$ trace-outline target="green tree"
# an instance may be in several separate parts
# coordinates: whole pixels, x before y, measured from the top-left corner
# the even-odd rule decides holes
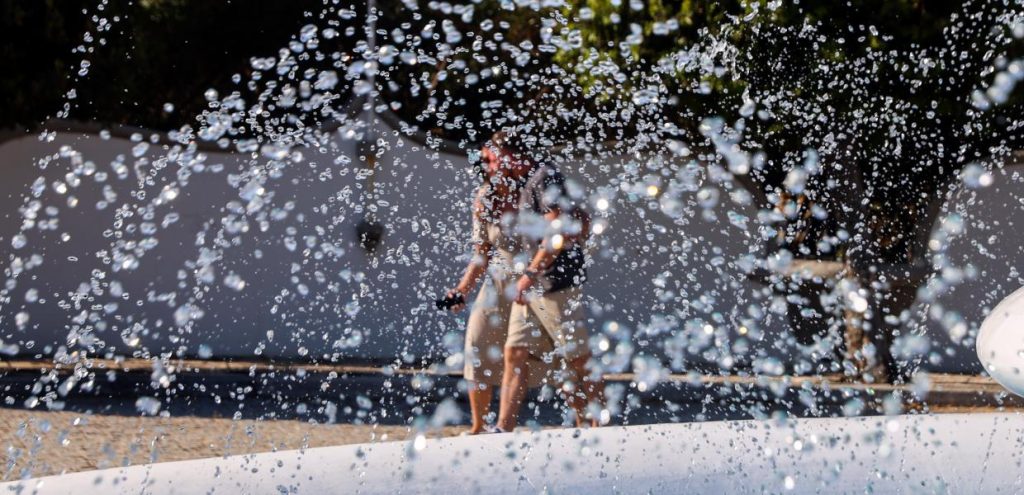
[[[994,106],[979,92],[992,85],[996,74],[1021,54],[1022,43],[1012,35],[1022,7],[982,0],[959,4],[918,0],[849,2],[822,0],[784,3],[763,1],[716,2],[686,1],[627,2],[603,0],[572,1],[564,10],[564,35],[576,44],[555,58],[589,91],[602,94],[597,105],[617,105],[652,86],[653,111],[676,124],[676,137],[724,162],[738,149],[756,158],[733,169],[736,180],[747,187],[765,210],[804,198],[822,208],[828,217],[812,228],[823,231],[786,246],[799,258],[845,258],[864,287],[874,286],[868,323],[880,352],[900,330],[893,318],[909,307],[931,267],[927,240],[947,190],[967,164],[995,159],[1020,146],[1021,91]],[[785,281],[775,281],[777,291],[793,290]],[[613,70],[595,71],[606,59]],[[810,168],[805,165],[810,155],[818,158]]]
[[[153,0],[103,3],[100,9],[88,10],[77,2],[0,0],[0,30],[6,35],[0,45],[0,64],[8,68],[0,79],[0,128],[19,126],[33,128],[58,115],[68,91],[75,89],[68,114],[71,119],[127,124],[157,129],[171,129],[196,122],[190,120],[208,107],[202,93],[209,87],[232,88],[234,74],[249,75],[251,56],[272,56],[305,24],[319,21],[308,16],[321,10],[321,1],[278,2],[269,0],[211,2],[192,0]],[[88,74],[78,75],[82,60],[89,61]],[[173,103],[174,111],[164,111],[164,103]]]

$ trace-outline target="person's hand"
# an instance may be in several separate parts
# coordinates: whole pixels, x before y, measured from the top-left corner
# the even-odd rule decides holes
[[[516,284],[515,303],[523,305],[527,304],[527,294],[528,292],[534,284],[534,279],[529,276],[524,274],[519,279]]]
[[[451,298],[455,297],[457,294],[461,294],[464,302],[460,304],[455,305],[449,308],[449,311],[456,313],[460,311],[466,307],[465,301],[466,301],[466,291],[463,289],[457,287],[447,292],[446,297]]]

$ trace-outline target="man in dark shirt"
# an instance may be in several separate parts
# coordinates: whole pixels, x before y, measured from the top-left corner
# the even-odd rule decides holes
[[[505,345],[505,367],[501,392],[501,405],[497,427],[504,432],[515,428],[521,404],[525,396],[531,356],[551,355],[562,360],[560,391],[569,406],[575,410],[577,425],[591,424],[596,426],[601,422],[600,414],[586,411],[588,404],[602,404],[603,382],[598,373],[591,373],[588,364],[590,360],[589,334],[586,328],[581,287],[586,278],[583,244],[589,231],[590,218],[569,192],[565,179],[553,165],[538,163],[529,158],[520,144],[506,133],[497,133],[491,142],[509,180],[514,181],[521,189],[516,225],[530,258],[515,286],[515,303],[510,318],[508,339]]]

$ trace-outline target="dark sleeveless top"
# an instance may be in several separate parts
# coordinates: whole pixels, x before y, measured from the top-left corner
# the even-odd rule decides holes
[[[518,230],[526,245],[535,250],[543,240],[548,223],[542,216],[556,209],[565,215],[580,207],[579,201],[571,196],[566,186],[566,180],[556,167],[546,164],[539,164],[526,180],[521,193],[518,211]],[[561,250],[552,263],[538,279],[546,293],[550,293],[581,285],[586,279],[584,250],[579,243],[573,243]]]

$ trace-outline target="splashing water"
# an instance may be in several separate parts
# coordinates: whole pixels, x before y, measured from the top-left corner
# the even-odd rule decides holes
[[[475,358],[463,345],[466,318],[434,311],[434,300],[452,287],[470,255],[471,217],[481,144],[495,131],[514,128],[535,158],[563,170],[568,197],[592,214],[585,295],[592,374],[609,376],[605,405],[591,412],[604,424],[771,417],[781,411],[802,416],[892,415],[927,398],[932,373],[981,373],[972,348],[982,317],[1004,296],[1024,283],[1015,267],[1023,254],[1011,231],[1021,199],[1019,92],[1024,5],[985,9],[986,2],[965,2],[966,12],[938,10],[935,32],[914,38],[860,8],[850,16],[872,22],[842,22],[793,3],[757,2],[700,11],[701,19],[665,14],[642,2],[510,2],[390,2],[356,8],[329,1],[274,52],[255,57],[229,83],[201,91],[207,108],[172,132],[82,135],[45,131],[19,159],[33,160],[32,178],[19,168],[8,221],[5,284],[0,293],[0,356],[58,364],[72,379],[45,372],[6,397],[7,404],[59,410],[77,396],[115,396],[120,364],[143,360],[152,376],[132,389],[131,414],[171,416],[192,400],[208,401],[238,417],[406,425],[415,430],[407,453],[422,456],[431,432],[462,421],[467,384],[447,376]],[[258,387],[309,387],[295,397],[224,390],[186,372],[191,361],[224,362],[246,361]],[[549,425],[573,414],[552,398],[567,392],[549,384],[531,397],[526,421]],[[521,235],[565,240],[581,228],[568,218],[523,224]],[[382,385],[360,392],[340,383],[338,370],[371,362]],[[83,58],[69,77],[97,77],[97,68]],[[781,473],[779,487],[799,488],[801,473]],[[832,389],[829,380],[886,387]],[[267,363],[299,363],[292,369],[254,370]],[[178,101],[159,107],[174,116]]]

